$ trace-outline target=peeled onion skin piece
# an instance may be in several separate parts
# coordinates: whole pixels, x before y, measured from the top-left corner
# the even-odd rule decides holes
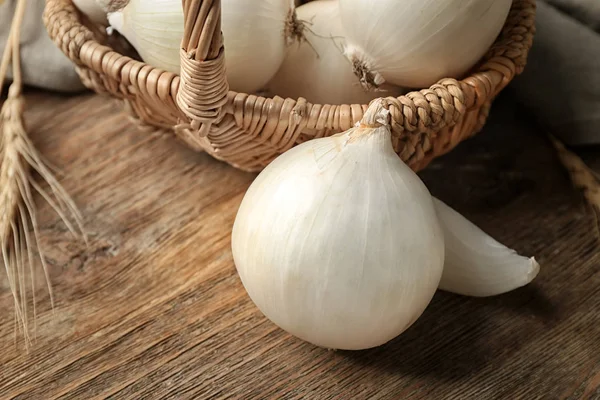
[[[534,258],[528,258],[520,255],[495,240],[454,210],[438,199],[433,198],[440,224],[444,233],[445,247],[445,256],[444,267],[439,289],[463,295],[477,297],[486,297],[502,294],[529,284],[538,274],[540,267]]]

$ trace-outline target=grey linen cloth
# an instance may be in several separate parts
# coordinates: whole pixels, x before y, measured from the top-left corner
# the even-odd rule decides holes
[[[600,144],[600,33],[594,31],[591,27],[600,25],[600,0],[547,0],[547,2],[537,1],[536,25],[537,31],[524,73],[515,79],[511,85],[519,102],[534,114],[540,125],[570,145]],[[547,3],[554,3],[561,10]]]
[[[600,0],[546,0],[546,2],[554,6],[565,13],[569,14],[583,23],[586,24],[596,31],[600,31]]]
[[[84,88],[71,62],[49,38],[42,21],[42,15],[45,4],[45,0],[32,0],[28,2],[21,31],[21,58],[23,79],[25,84],[51,90],[70,92],[83,90]],[[0,55],[4,52],[16,4],[15,0],[0,1]]]

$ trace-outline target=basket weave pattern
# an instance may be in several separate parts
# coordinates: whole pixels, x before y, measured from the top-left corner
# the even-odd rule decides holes
[[[196,150],[202,150],[243,170],[260,170],[278,155],[295,145],[304,141],[333,134],[350,128],[362,118],[367,105],[313,105],[303,98],[296,99],[270,98],[230,91],[225,74],[225,52],[221,30],[221,0],[183,0],[185,29],[181,52],[181,70],[179,76],[125,56],[104,45],[104,36],[83,23],[83,19],[70,0],[47,0],[44,21],[51,38],[74,63],[84,84],[94,91],[123,99],[127,108],[139,123],[172,132],[187,145]],[[501,34],[482,61],[464,80],[443,79],[431,87],[395,98],[388,98],[391,112],[394,147],[402,159],[415,170],[422,169],[435,157],[443,154],[480,130],[486,121],[492,100],[524,68],[534,34],[535,0],[513,0],[513,5]]]

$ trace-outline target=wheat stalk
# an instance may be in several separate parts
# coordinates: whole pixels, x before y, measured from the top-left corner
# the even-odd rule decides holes
[[[559,160],[563,165],[567,171],[574,186],[582,191],[584,197],[594,213],[596,225],[596,234],[600,240],[600,229],[599,225],[600,217],[600,181],[597,174],[593,170],[589,168],[581,158],[566,148],[563,143],[550,134],[549,136],[550,140],[556,150]]]
[[[27,135],[23,118],[24,106],[19,47],[21,26],[25,10],[26,0],[18,0],[7,44],[0,65],[0,93],[9,66],[12,60],[13,82],[9,89],[8,96],[0,111],[0,259],[4,267],[13,298],[17,327],[24,335],[26,349],[32,344],[31,332],[35,336],[36,305],[35,292],[34,263],[35,257],[32,250],[39,241],[40,233],[35,211],[34,191],[38,192],[53,208],[74,235],[83,234],[82,217],[72,200],[44,163]],[[41,263],[53,308],[54,302],[46,262],[41,249],[38,248],[38,257]],[[49,192],[31,177],[34,171],[48,184]],[[33,314],[33,330],[29,324],[30,318],[29,302],[30,294]]]

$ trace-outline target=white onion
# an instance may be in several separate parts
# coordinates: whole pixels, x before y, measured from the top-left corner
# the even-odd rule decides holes
[[[293,98],[303,97],[312,103],[331,104],[351,103],[366,104],[375,97],[386,96],[397,96],[402,91],[398,88],[386,87],[381,92],[368,92],[363,89],[358,79],[354,74],[350,63],[343,54],[343,49],[345,45],[337,0],[322,0],[308,3],[296,8],[297,19],[305,24],[304,35],[306,40],[289,46],[285,59],[279,71],[273,80],[268,86],[269,92],[274,95]]]
[[[423,88],[429,86],[442,78],[450,77],[459,78],[478,62],[492,44],[503,26],[513,0],[340,0],[341,19],[349,45],[346,51],[348,57],[362,71],[357,71],[367,86],[376,86],[385,80],[400,86]]]
[[[242,281],[251,298],[265,315],[280,327],[297,336],[316,345],[338,349],[362,349],[381,345],[403,332],[420,316],[432,298],[441,277],[444,257],[444,241],[430,194],[414,172],[402,162],[393,149],[389,127],[389,112],[383,108],[381,100],[374,100],[366,112],[361,125],[340,135],[308,141],[281,155],[258,176],[244,197],[233,227],[232,246],[235,263]]]
[[[290,0],[222,0],[222,29],[224,34],[227,75],[230,85],[234,90],[251,93],[264,87],[275,74],[279,68],[285,56],[286,44],[285,30],[287,19],[290,13]]]
[[[222,0],[222,28],[224,39],[227,76],[230,86],[234,90],[252,93],[263,87],[275,74],[284,58],[286,42],[285,34],[286,22],[290,12],[291,4],[289,0]],[[127,38],[139,53],[143,60],[152,65],[179,74],[180,62],[179,55],[184,29],[183,13],[181,0],[132,0],[122,11],[109,14],[110,24]]]
[[[152,66],[164,69],[178,74],[180,67],[179,58],[179,51],[184,30],[183,23],[183,14],[181,1],[175,0],[131,0],[127,6],[122,10],[108,15],[110,25],[124,36],[138,52],[143,60]]]

